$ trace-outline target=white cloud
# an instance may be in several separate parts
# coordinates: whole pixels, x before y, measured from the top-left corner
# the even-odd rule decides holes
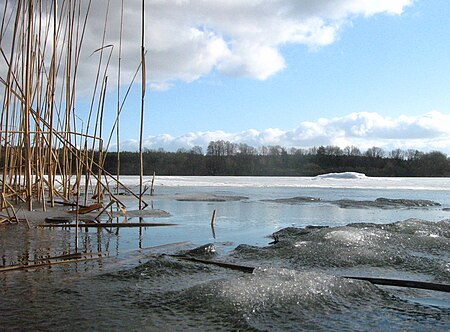
[[[287,44],[303,44],[312,49],[331,44],[336,40],[341,29],[353,19],[358,16],[368,17],[379,14],[387,14],[400,15],[414,0],[225,0],[221,1],[199,0],[182,0],[172,1],[152,0],[146,2],[146,38],[148,81],[151,87],[158,89],[167,89],[178,80],[191,82],[216,70],[227,75],[248,77],[264,80],[285,68],[286,64],[279,48]],[[124,82],[129,82],[140,61],[141,15],[141,0],[126,0],[124,4],[124,16],[122,69]],[[100,46],[106,7],[105,1],[93,1],[84,43],[87,55]],[[105,44],[114,44],[114,54],[117,54],[119,44],[118,40],[120,29],[120,9],[121,1],[111,1]],[[80,79],[84,81],[88,77],[92,77],[92,67],[86,66],[84,70],[80,67]],[[110,84],[114,84],[117,63],[114,59],[110,65]],[[98,60],[97,56],[90,60]]]
[[[379,14],[400,15],[414,0],[216,0],[151,0],[145,2],[146,8],[145,22],[146,26],[145,36],[147,79],[149,86],[157,90],[169,89],[176,81],[192,82],[214,71],[237,77],[247,77],[264,80],[287,67],[279,48],[287,44],[301,44],[313,49],[333,43],[338,37],[340,30],[358,16],[368,17]],[[77,89],[79,96],[85,91],[91,95],[101,52],[91,53],[101,47],[104,30],[105,34],[104,45],[113,45],[112,57],[108,67],[108,88],[112,89],[117,81],[117,74],[121,11],[121,1],[111,1],[107,16],[107,1],[92,1],[83,41],[83,45],[77,76],[78,80]],[[141,41],[141,0],[125,0],[124,5],[122,51],[122,84],[127,87],[140,63]],[[7,33],[2,38],[2,48],[8,55],[14,23],[12,19],[6,29]],[[88,1],[81,3],[81,26],[74,31],[79,34],[73,40],[81,40],[83,21]],[[105,68],[110,49],[104,49],[101,77]],[[51,0],[44,7],[50,18]],[[52,36],[50,32],[46,45],[51,50]],[[46,54],[48,71],[50,66],[50,50]],[[5,0],[0,0],[0,8],[4,8]],[[61,47],[66,44],[60,39]],[[12,10],[14,6],[10,5],[8,10]],[[104,26],[107,17],[106,31]],[[140,78],[135,82],[140,83]]]
[[[259,131],[253,129],[236,133],[229,133],[221,131],[207,132],[193,132],[177,137],[166,135],[153,136],[146,139],[144,146],[150,149],[164,148],[169,151],[175,151],[179,148],[190,148],[196,145],[202,146],[204,150],[210,141],[219,140],[226,140],[237,143],[244,143],[257,147],[264,145],[280,145],[286,147],[308,148],[313,146],[328,145],[334,145],[342,147],[353,145],[363,150],[375,146],[380,147],[387,151],[398,148],[405,149],[418,149],[424,151],[439,150],[450,154],[450,116],[437,111],[433,111],[419,116],[409,116],[403,115],[396,118],[386,117],[376,113],[352,113],[345,116],[329,119],[321,118],[314,122],[303,122],[296,128],[292,130],[284,130],[271,128]],[[138,142],[129,140],[121,148],[125,150],[137,150]]]

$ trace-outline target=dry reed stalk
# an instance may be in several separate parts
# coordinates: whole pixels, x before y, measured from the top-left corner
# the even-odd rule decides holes
[[[30,115],[27,110],[31,107],[32,102],[31,97],[31,92],[33,81],[32,73],[33,69],[32,49],[33,45],[32,34],[34,33],[33,26],[33,1],[28,1],[28,27],[26,30],[26,39],[25,68],[22,69],[25,70],[24,76],[25,78],[25,100],[23,106],[24,111],[23,113],[24,119],[23,123],[24,137],[25,161],[25,172],[26,194],[26,198],[29,210],[32,211],[32,180],[31,163],[32,161],[30,135]],[[24,13],[27,8],[24,7]]]
[[[9,156],[9,142],[10,144],[9,132],[8,132],[10,124],[10,108],[12,93],[11,91],[13,70],[11,64],[13,61],[15,45],[17,39],[20,15],[20,11],[17,9],[14,24],[10,56],[8,64],[7,78],[5,83],[5,93],[2,111],[2,121],[5,117],[4,125],[4,129],[5,128],[3,137],[4,145],[4,151],[3,155],[4,159],[3,169],[2,184],[2,194],[6,192],[6,184],[8,166]],[[1,206],[2,208],[6,207],[6,203],[3,198]],[[19,9],[21,6],[21,0],[19,0],[17,5]],[[6,2],[5,7],[4,18],[7,12],[6,9],[7,4]],[[3,29],[3,25],[4,19],[2,19],[2,31]],[[1,53],[4,55],[3,48]],[[1,196],[4,198],[4,195]]]
[[[116,158],[117,165],[116,170],[117,182],[121,181],[120,180],[120,113],[121,109],[120,100],[121,75],[121,71],[122,49],[123,25],[124,1],[125,0],[121,0],[120,26],[119,38],[118,61],[118,66],[117,89],[117,117],[116,140],[116,146],[117,160]],[[116,194],[119,194],[119,187],[117,184],[116,189]]]
[[[123,99],[120,105],[120,108],[118,114],[120,116],[128,96],[131,90],[131,88],[135,81],[141,69],[141,64],[140,62],[135,72],[131,81],[128,86],[127,90]],[[111,131],[106,148],[106,150],[109,150],[110,143],[111,143],[113,131],[117,128],[118,131],[119,127],[119,119],[117,115],[116,118],[113,124]],[[119,178],[117,181],[120,182]]]
[[[139,210],[143,209],[142,203],[143,203],[141,194],[143,189],[143,175],[144,171],[143,160],[143,141],[144,119],[145,96],[146,88],[146,77],[145,54],[145,0],[142,0],[141,21],[141,65],[142,63],[141,72],[142,73],[141,80],[141,107],[140,128],[139,145],[140,167],[140,172],[139,193],[140,191],[139,200]]]
[[[151,195],[153,198],[154,194],[154,190],[155,176],[156,173],[154,171],[151,183],[150,197]]]

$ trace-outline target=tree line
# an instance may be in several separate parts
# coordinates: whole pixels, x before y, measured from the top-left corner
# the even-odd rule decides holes
[[[342,148],[335,146],[322,146],[305,149],[291,148],[287,149],[278,145],[274,146],[264,146],[257,148],[242,143],[238,144],[227,141],[219,140],[210,142],[205,153],[201,147],[196,146],[191,149],[180,149],[175,152],[167,152],[162,149],[156,150],[147,150],[143,153],[144,169],[144,175],[151,175],[155,173],[161,175],[181,175],[212,176],[216,175],[245,176],[315,176],[321,174],[335,172],[359,172],[371,176],[426,177],[450,176],[449,158],[443,152],[435,151],[426,153],[415,150],[408,150],[396,149],[388,152],[378,147],[373,147],[363,151],[354,146]],[[135,152],[120,152],[120,175],[139,175],[139,154]],[[104,168],[115,175],[117,167],[117,156],[115,152],[109,152],[105,159]]]

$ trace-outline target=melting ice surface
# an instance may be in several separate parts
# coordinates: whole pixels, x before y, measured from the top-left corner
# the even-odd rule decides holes
[[[119,233],[97,232],[81,233],[81,248],[88,251],[109,250],[111,257],[103,260],[0,275],[0,330],[34,329],[41,330],[191,330],[334,330],[383,331],[417,330],[448,331],[450,327],[450,297],[445,293],[374,285],[339,277],[345,275],[381,277],[450,283],[450,178],[371,178],[355,172],[306,178],[238,177],[156,177],[155,200],[146,199],[154,208],[168,211],[172,216],[163,219],[145,218],[146,222],[161,221],[178,224],[169,228],[121,229]],[[65,230],[31,233],[25,227],[0,229],[0,251],[5,265],[38,254],[56,254],[73,248],[73,231]],[[186,255],[206,259],[213,259],[258,268],[251,274],[182,260],[166,254]],[[123,181],[132,188],[138,184],[138,177],[123,177]],[[136,204],[129,196],[121,196],[129,210],[136,208]],[[392,206],[367,204],[378,199],[382,202],[398,202]],[[210,222],[213,209],[216,213],[214,239]],[[137,250],[182,241],[190,242],[146,250]],[[337,204],[343,200],[353,202],[348,205]],[[409,204],[418,201],[431,204]]]
[[[351,172],[344,172],[342,173],[330,173],[321,175],[314,177],[268,177],[222,176],[206,176],[202,177],[190,176],[157,176],[155,183],[158,186],[183,187],[187,186],[202,187],[258,187],[313,188],[352,188],[375,189],[390,189],[395,190],[397,189],[450,190],[450,178],[409,178],[391,177],[387,178],[373,177],[369,177],[361,173]],[[125,184],[132,186],[138,184],[139,178],[135,176],[129,176],[122,179]],[[146,182],[151,182],[151,177],[148,177]]]

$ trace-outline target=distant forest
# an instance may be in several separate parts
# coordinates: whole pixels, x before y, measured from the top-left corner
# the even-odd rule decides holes
[[[335,172],[360,172],[369,176],[400,177],[439,177],[450,176],[450,159],[443,153],[436,151],[425,153],[415,150],[405,150],[397,149],[389,152],[377,147],[373,147],[363,152],[356,147],[352,146],[342,149],[336,146],[323,146],[306,149],[287,149],[280,146],[264,146],[258,149],[246,144],[239,144],[221,140],[209,142],[206,153],[201,148],[197,146],[189,150],[181,149],[176,152],[168,152],[161,149],[157,150],[146,150],[143,154],[145,176],[155,173],[159,175],[232,176],[315,176],[321,174]],[[120,175],[139,175],[139,152],[120,152]],[[109,151],[104,164],[105,169],[115,175],[117,169],[117,154]]]

